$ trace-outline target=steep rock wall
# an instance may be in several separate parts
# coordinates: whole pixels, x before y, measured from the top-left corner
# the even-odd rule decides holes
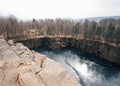
[[[59,38],[57,37],[55,38],[44,37],[42,38],[31,39],[27,40],[21,41],[22,43],[30,48],[39,47],[43,46],[48,47],[54,49],[59,49],[65,47],[71,47],[76,49],[82,51],[86,52],[92,55],[94,55],[101,58],[114,63],[119,64],[120,64],[120,49],[119,47],[115,47],[110,45],[106,43],[101,43],[97,41],[83,39],[69,38]]]

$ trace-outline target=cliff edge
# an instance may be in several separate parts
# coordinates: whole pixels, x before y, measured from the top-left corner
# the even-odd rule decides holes
[[[10,39],[7,43],[4,39],[0,39],[0,86],[80,86],[78,82],[75,81],[75,80],[68,71],[64,68],[58,63],[50,59],[45,56],[38,53],[30,50],[22,44],[20,43],[15,43],[11,40]]]

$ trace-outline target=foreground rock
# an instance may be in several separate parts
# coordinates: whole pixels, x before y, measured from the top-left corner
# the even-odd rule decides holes
[[[63,68],[60,64],[46,57],[45,56],[38,53],[30,50],[26,47],[19,43],[14,44],[11,39],[8,43],[5,40],[1,39],[0,40],[0,86],[80,86],[70,74],[67,70]]]

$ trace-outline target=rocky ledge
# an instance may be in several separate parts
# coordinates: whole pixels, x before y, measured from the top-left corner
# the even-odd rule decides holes
[[[10,39],[7,43],[4,39],[0,39],[0,86],[80,86],[78,82],[73,78],[69,72],[58,63],[48,58],[44,55],[42,55],[36,52],[30,50],[22,44],[20,43],[15,43],[11,40]]]

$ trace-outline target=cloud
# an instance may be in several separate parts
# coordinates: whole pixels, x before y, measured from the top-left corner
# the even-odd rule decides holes
[[[18,18],[25,19],[30,19],[35,18],[39,19],[40,18],[54,18],[58,17],[65,18],[82,18],[89,17],[100,16],[104,16],[119,15],[120,13],[120,0],[0,0],[0,14],[6,15],[7,14],[12,14],[18,17]]]

